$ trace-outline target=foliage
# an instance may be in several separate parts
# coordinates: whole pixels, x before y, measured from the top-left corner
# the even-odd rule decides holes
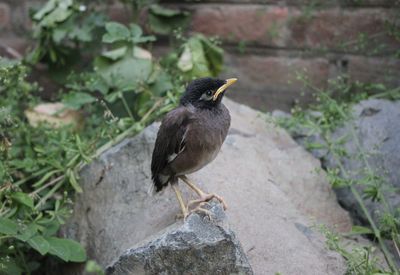
[[[149,23],[150,29],[154,32],[158,34],[165,35],[169,35],[173,33],[173,31],[179,28],[183,28],[187,25],[189,17],[189,13],[178,10],[164,8],[161,6],[156,4],[152,4],[149,9]]]
[[[92,42],[95,41],[104,24],[106,17],[102,14],[92,9],[88,12],[88,7],[76,0],[49,0],[44,6],[33,15],[32,19],[35,24],[34,29],[33,38],[37,41],[37,45],[32,53],[29,55],[27,60],[32,63],[36,63],[43,60],[51,64],[60,65],[65,65],[67,62],[72,63],[79,60],[81,50],[84,49],[88,50],[93,48]]]
[[[65,129],[59,131],[43,127],[34,128],[27,124],[21,111],[28,107],[28,100],[37,89],[25,80],[27,68],[17,63],[1,60],[0,75],[1,81],[0,85],[2,94],[7,92],[7,96],[1,101],[0,108],[4,113],[9,110],[5,120],[1,120],[0,124],[6,133],[2,133],[2,149],[0,157],[0,252],[0,270],[8,274],[14,274],[29,273],[39,267],[41,256],[48,254],[54,255],[65,261],[81,262],[87,258],[85,252],[78,243],[72,240],[54,237],[56,233],[70,213],[69,208],[71,203],[67,193],[73,188],[79,191],[80,187],[76,182],[76,175],[74,171],[74,165],[83,159],[87,150],[86,145],[80,145],[78,138]],[[26,254],[32,249],[38,252]],[[61,190],[63,186],[65,192],[55,193]]]
[[[222,52],[215,40],[199,35],[186,38],[180,34],[172,51],[158,60],[148,50],[156,39],[154,35],[145,35],[141,27],[133,22],[128,25],[108,21],[103,13],[78,0],[49,0],[44,6],[33,14],[35,49],[21,62],[0,59],[0,274],[27,274],[44,272],[42,264],[49,256],[62,261],[79,262],[86,261],[85,251],[77,242],[59,237],[57,232],[71,214],[73,193],[84,191],[79,184],[79,169],[108,148],[128,136],[139,132],[146,125],[175,106],[186,82],[200,76],[216,76],[222,69]],[[61,77],[62,89],[54,95],[55,99],[61,100],[67,108],[75,109],[85,115],[84,129],[80,131],[68,125],[59,128],[43,123],[36,127],[30,126],[23,112],[40,102],[41,88],[27,80],[31,70],[39,63],[48,65],[50,73],[57,72]],[[172,32],[183,27],[179,18],[188,14],[152,5],[154,16],[152,26],[161,21]],[[138,14],[141,8],[148,7],[150,1],[123,1],[130,5],[133,13]],[[101,269],[93,260],[86,263],[87,272],[102,273]],[[188,61],[181,60],[186,48],[190,57]],[[77,66],[74,60],[86,60]],[[181,66],[187,61],[186,67]]]
[[[352,122],[350,110],[352,104],[368,97],[376,97],[399,98],[400,94],[399,89],[387,89],[383,84],[365,84],[359,83],[347,84],[346,78],[341,77],[331,82],[331,88],[327,90],[321,90],[313,86],[303,74],[298,74],[298,78],[309,88],[315,90],[317,104],[312,105],[309,110],[303,110],[299,107],[293,108],[291,117],[278,120],[279,124],[289,130],[293,136],[301,132],[301,135],[305,137],[305,144],[308,150],[324,150],[332,156],[336,167],[327,169],[327,177],[334,188],[348,187],[365,215],[371,228],[355,227],[351,233],[372,235],[378,242],[392,273],[389,274],[398,274],[396,266],[384,240],[385,237],[396,247],[400,247],[400,236],[399,209],[391,209],[386,201],[383,185],[384,180],[369,164],[367,157],[368,153],[360,145],[359,138],[355,131],[355,125],[352,125],[349,133],[341,137],[333,138],[331,133],[345,122]],[[376,269],[372,268],[371,263],[367,258],[368,252],[364,248],[357,250],[355,254],[348,253],[335,245],[335,249],[347,258],[351,274],[375,274]],[[380,223],[378,224],[374,221],[365,205],[366,200],[376,201],[382,204],[385,211],[381,215]],[[359,171],[348,171],[345,167],[344,162],[346,158],[358,158],[364,168]],[[357,146],[357,152],[352,157],[345,151],[344,142],[351,138]],[[355,188],[356,184],[364,186],[362,194]],[[315,142],[314,136],[320,136],[323,142]],[[361,176],[356,179],[351,176],[357,173]],[[358,269],[369,270],[367,273]]]
[[[337,234],[328,229],[326,226],[319,226],[319,231],[325,235],[326,239],[326,244],[328,248],[337,252],[346,260],[347,264],[347,269],[346,274],[351,275],[366,274],[364,275],[383,274],[392,274],[392,273],[384,271],[385,268],[381,266],[379,259],[372,254],[377,249],[372,246],[357,247],[357,246],[352,247],[351,250],[343,244],[342,238]]]

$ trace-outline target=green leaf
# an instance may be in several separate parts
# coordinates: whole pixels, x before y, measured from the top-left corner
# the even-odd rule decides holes
[[[20,192],[16,192],[11,195],[11,197],[12,199],[18,202],[27,206],[32,209],[34,208],[34,204],[33,199],[26,194],[27,193]]]
[[[75,174],[72,170],[68,169],[67,172],[68,178],[69,176],[69,181],[71,185],[75,190],[78,193],[82,193],[83,191],[81,187],[77,181],[76,178]]]
[[[181,15],[183,12],[173,9],[163,7],[157,4],[152,4],[154,5],[151,5],[149,10],[152,14],[167,17],[173,17],[179,15]]]
[[[102,41],[105,43],[113,43],[117,41],[126,40],[128,40],[130,36],[130,32],[128,28],[125,26],[119,23],[115,22],[108,22],[105,27],[107,31],[107,33],[103,36]]]
[[[130,30],[132,37],[138,37],[142,36],[143,32],[141,27],[139,25],[132,23],[130,25]]]
[[[178,61],[177,66],[182,72],[187,72],[191,70],[192,70],[193,66],[192,54],[191,53],[190,47],[187,43],[185,46],[184,44],[184,49]]]
[[[35,235],[36,235],[39,227],[36,224],[32,223],[19,229],[20,233],[21,234],[16,235],[15,237],[20,240],[25,242],[27,241]]]
[[[105,274],[102,267],[96,262],[92,260],[88,260],[85,266],[85,271],[89,273],[94,273],[98,275],[103,275]]]
[[[50,237],[46,239],[50,245],[49,253],[56,256],[65,261],[69,261],[71,256],[71,252],[68,246],[64,241],[65,240],[58,238],[54,237]]]
[[[211,71],[212,75],[213,76],[217,76],[221,73],[223,65],[223,49],[219,47],[213,43],[206,37],[202,35],[198,35],[199,38],[203,46],[204,52],[209,65],[209,70]]]
[[[115,87],[119,90],[133,90],[138,87],[141,83],[145,83],[149,77],[151,73],[152,69],[152,61],[148,59],[137,58],[126,56],[125,57],[115,62],[111,62],[108,58],[100,57],[96,58],[95,63],[95,67],[99,74],[106,80],[107,84],[111,87]]]
[[[157,96],[162,96],[166,92],[173,89],[174,87],[172,81],[171,76],[164,71],[160,71],[155,75],[155,79],[151,82],[150,88],[153,94]]]
[[[56,0],[48,0],[45,5],[38,11],[34,14],[33,19],[36,20],[40,20],[47,14],[53,10],[56,6]]]
[[[110,59],[115,61],[115,60],[119,59],[125,55],[127,51],[128,48],[126,47],[121,47],[114,50],[108,51],[103,53],[102,56],[103,56]]]
[[[86,261],[86,253],[82,246],[77,242],[73,240],[69,239],[63,239],[54,237],[50,237],[46,239],[50,245],[50,248],[49,253],[57,256],[63,260],[66,261],[78,262],[82,262]]]
[[[58,23],[65,21],[73,12],[69,7],[68,5],[59,5],[59,6],[43,18],[40,23],[41,26],[51,27]]]
[[[67,106],[74,109],[78,109],[82,107],[83,105],[94,102],[97,100],[96,98],[87,93],[79,92],[74,92],[67,94],[64,98],[62,102]]]
[[[150,28],[152,31],[158,34],[166,35],[170,34],[175,30],[179,28],[185,28],[189,20],[189,12],[184,12],[177,10],[165,8],[159,5],[155,4],[150,6],[149,11],[148,20]]]
[[[48,242],[42,236],[38,235],[28,240],[28,244],[33,248],[38,251],[41,255],[44,255],[49,252],[50,246]]]
[[[13,221],[7,218],[0,217],[0,233],[8,235],[14,235],[18,233],[18,224]]]
[[[370,234],[374,234],[373,230],[369,228],[362,226],[360,226],[354,225],[349,233],[345,234],[348,235],[353,235]]]
[[[213,72],[210,68],[204,49],[200,36],[196,36],[191,38],[186,42],[184,46],[184,50],[179,59],[177,66],[181,71],[186,73],[186,75],[189,79],[202,77],[213,76]]]

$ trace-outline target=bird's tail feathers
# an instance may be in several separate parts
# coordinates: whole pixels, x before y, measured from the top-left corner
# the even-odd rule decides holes
[[[152,180],[153,178],[154,185],[153,183],[149,189],[149,193],[151,194],[154,194],[161,191],[163,188],[167,186],[170,179],[170,176],[165,175],[161,174],[155,174],[157,175],[153,175]]]

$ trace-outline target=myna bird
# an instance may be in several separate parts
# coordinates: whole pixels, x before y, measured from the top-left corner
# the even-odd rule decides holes
[[[238,80],[234,78],[223,80],[212,78],[201,78],[193,81],[188,85],[180,100],[180,105],[176,108],[166,114],[159,129],[152,157],[151,169],[154,185],[156,192],[160,191],[170,183],[175,192],[185,218],[189,213],[189,207],[194,204],[198,204],[198,207],[192,211],[200,210],[206,211],[199,207],[204,203],[214,198],[220,201],[226,210],[226,205],[223,199],[219,196],[215,194],[207,194],[194,185],[186,176],[187,175],[197,171],[215,159],[227,135],[230,124],[230,115],[228,110],[221,102],[227,88]],[[182,196],[177,184],[179,178],[198,194],[199,199],[191,201],[185,206]]]

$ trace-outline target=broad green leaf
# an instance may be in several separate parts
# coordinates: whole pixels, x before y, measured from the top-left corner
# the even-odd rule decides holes
[[[173,9],[163,7],[157,4],[152,4],[149,9],[151,13],[156,15],[168,17],[171,17],[182,14],[183,12]]]
[[[69,261],[71,256],[71,252],[68,246],[64,241],[64,240],[59,238],[53,237],[49,237],[45,240],[47,240],[50,246],[49,253],[53,255],[57,256],[61,259],[65,261]]]
[[[108,22],[105,27],[107,31],[107,33],[103,35],[102,41],[105,43],[113,43],[117,41],[126,40],[128,40],[130,36],[130,32],[128,28],[125,26],[119,23],[115,22]]]
[[[189,79],[201,77],[212,76],[217,76],[221,72],[222,68],[223,60],[222,49],[213,44],[212,42],[202,35],[196,35],[188,40],[183,46],[183,50],[180,56],[178,61],[177,66]]]
[[[193,67],[193,64],[191,51],[189,45],[185,45],[184,48],[184,49],[178,61],[177,66],[181,71],[186,72],[190,71]]]
[[[209,67],[204,51],[203,46],[200,40],[195,37],[192,38],[188,40],[188,46],[190,50],[192,60],[193,68],[189,71],[190,75],[191,78],[195,78],[211,76],[212,74],[209,68]]]
[[[150,6],[149,11],[148,20],[150,29],[156,33],[166,35],[170,34],[176,29],[181,28],[185,28],[189,20],[189,13],[162,7],[159,5],[155,4]]]
[[[174,87],[170,75],[163,71],[161,71],[156,75],[155,79],[151,85],[150,84],[150,88],[153,94],[157,96],[161,96],[166,92],[173,89]]]
[[[67,106],[74,109],[78,109],[82,107],[83,105],[97,101],[96,100],[96,98],[87,93],[79,92],[73,92],[66,95],[63,100],[63,103]]]
[[[69,9],[69,6],[65,5],[59,5],[59,6],[43,18],[40,23],[41,26],[53,26],[57,23],[65,21],[73,12],[72,9]]]
[[[0,217],[0,233],[8,235],[14,235],[18,233],[18,224],[13,221],[7,218]]]
[[[221,73],[223,65],[223,49],[217,46],[213,43],[206,37],[202,35],[197,35],[201,41],[203,46],[204,52],[209,65],[209,68],[212,73],[212,76],[217,76]]]
[[[56,0],[48,0],[45,5],[38,11],[34,14],[33,19],[36,20],[41,20],[44,16],[55,8],[57,3]]]
[[[73,240],[69,239],[63,239],[54,237],[53,237],[46,238],[50,245],[50,249],[49,253],[50,253],[59,257],[65,261],[79,262],[83,262],[86,261],[86,253],[82,246],[77,242]]]
[[[84,249],[81,245],[81,244],[73,240],[68,239],[64,239],[64,240],[68,247],[71,252],[70,258],[69,261],[74,262],[82,262],[86,261],[87,258],[86,253]]]
[[[130,30],[132,37],[138,37],[142,36],[143,32],[141,27],[139,25],[135,24],[131,23],[133,24],[130,24]]]
[[[44,255],[49,252],[50,246],[48,242],[42,236],[38,235],[37,235],[28,240],[28,244],[33,248],[38,251],[41,255]]]
[[[19,230],[20,233],[17,235],[15,237],[20,240],[25,242],[27,241],[35,235],[36,235],[39,227],[35,224],[33,223],[26,226],[25,225],[21,228]]]
[[[16,192],[11,195],[11,197],[12,199],[18,202],[27,206],[32,209],[33,209],[34,205],[33,199],[26,194],[27,193],[20,192]]]
[[[58,44],[59,43],[66,37],[68,30],[60,28],[56,28],[56,30],[55,28],[52,34],[53,41]]]
[[[126,54],[128,48],[125,46],[109,51],[105,52],[101,55],[103,56],[110,59],[115,61],[116,60],[122,57]]]
[[[115,87],[119,90],[125,91],[128,90],[132,90],[139,86],[141,83],[145,83],[149,77],[152,70],[152,61],[148,59],[144,59],[125,56],[124,58],[119,60],[115,62],[111,62],[109,59],[102,57],[96,58],[95,63],[95,67],[101,76],[106,80],[107,84],[111,87]]]
[[[91,28],[90,28],[83,26],[76,26],[73,30],[68,33],[69,38],[84,42],[88,42],[92,41],[93,38],[91,32]]]

